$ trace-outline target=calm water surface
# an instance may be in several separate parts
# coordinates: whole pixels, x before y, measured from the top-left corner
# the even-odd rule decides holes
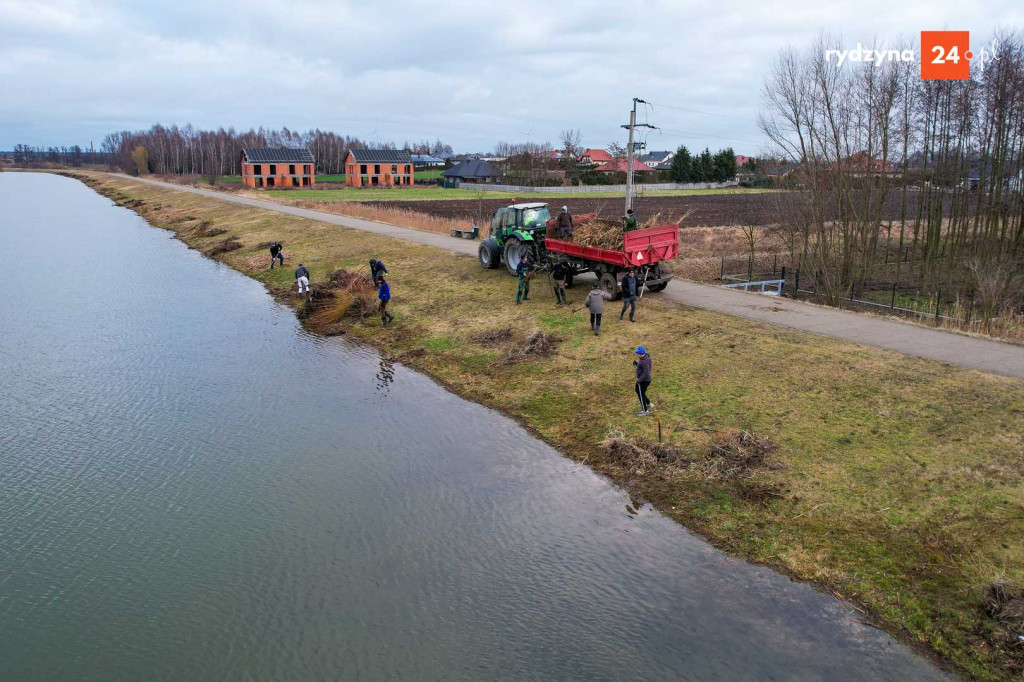
[[[383,362],[374,351],[310,335],[255,282],[203,257],[72,179],[5,172],[0,175],[0,236],[6,267],[0,313],[0,680],[319,680],[897,680],[942,678],[933,667],[880,632],[857,623],[850,607],[763,569],[729,559],[654,512],[626,513],[627,495],[492,411],[462,400],[408,369]]]

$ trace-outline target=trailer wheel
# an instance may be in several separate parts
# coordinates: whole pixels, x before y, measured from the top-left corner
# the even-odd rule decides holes
[[[599,282],[599,286],[612,297],[612,300],[617,300],[622,296],[615,276],[611,273],[606,272],[600,276]]]
[[[501,250],[493,238],[487,238],[481,242],[478,250],[479,260],[482,268],[487,269],[494,269],[500,264]]]

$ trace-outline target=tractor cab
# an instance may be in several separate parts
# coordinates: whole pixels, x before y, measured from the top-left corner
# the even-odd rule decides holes
[[[538,232],[542,235],[546,229],[546,223],[551,218],[547,203],[521,203],[499,208],[492,218],[490,226],[490,234],[501,246],[509,237],[516,236],[522,238],[533,238]]]

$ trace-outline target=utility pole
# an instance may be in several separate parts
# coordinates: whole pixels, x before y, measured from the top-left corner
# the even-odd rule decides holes
[[[633,169],[635,155],[634,144],[634,129],[637,127],[643,127],[656,130],[656,126],[648,124],[636,124],[636,104],[641,103],[647,104],[644,100],[634,97],[633,104],[628,125],[621,126],[628,129],[627,167],[626,171],[627,181],[627,186],[625,202],[625,211],[628,211],[632,206],[634,190]]]

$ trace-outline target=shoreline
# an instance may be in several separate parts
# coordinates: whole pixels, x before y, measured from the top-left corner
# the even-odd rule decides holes
[[[206,254],[218,240],[235,237],[242,247],[210,256],[263,283],[278,301],[299,257],[321,283],[337,266],[363,273],[366,253],[378,253],[393,272],[395,326],[382,331],[376,319],[342,324],[338,330],[419,371],[454,393],[500,412],[568,457],[585,464],[721,550],[818,587],[872,614],[865,620],[919,650],[978,679],[1010,678],[1009,654],[979,654],[977,644],[987,638],[970,636],[984,621],[967,617],[979,603],[951,594],[977,580],[954,561],[940,561],[942,571],[923,569],[921,559],[936,559],[928,545],[906,547],[897,522],[885,525],[885,499],[872,490],[881,474],[897,498],[922,492],[891,467],[928,459],[939,438],[896,453],[906,440],[930,433],[902,432],[875,453],[870,430],[898,429],[898,419],[870,419],[865,400],[876,408],[878,387],[850,375],[849,366],[863,366],[874,380],[895,374],[902,382],[885,406],[898,413],[908,399],[914,412],[942,420],[985,403],[996,419],[988,439],[975,433],[965,462],[994,448],[1001,435],[1012,436],[1011,447],[1024,442],[1024,429],[1011,423],[1024,403],[1024,386],[1019,382],[874,350],[702,311],[677,309],[648,299],[634,328],[612,319],[618,304],[610,303],[601,339],[585,334],[586,322],[554,307],[544,281],[535,282],[533,305],[513,308],[514,281],[501,273],[485,273],[471,259],[301,218],[271,215],[261,208],[214,206],[209,198],[175,196],[175,191],[87,173],[60,173],[76,179]],[[635,418],[627,351],[641,337],[655,355],[655,380],[651,392],[673,453],[668,461],[594,445],[618,429],[624,442],[646,448],[654,443],[653,421]],[[730,479],[708,451],[726,446],[740,432],[767,444],[761,462]],[[504,360],[533,328],[560,340],[554,354],[511,363]],[[886,459],[879,473],[841,470],[850,452],[816,467],[816,458],[849,445],[860,446],[857,454]],[[804,393],[824,390],[827,401],[843,397],[853,404],[802,415],[822,401],[779,407],[800,397],[779,387],[788,382]],[[286,244],[286,270],[265,271],[267,256],[254,246],[275,235]],[[993,541],[1009,540],[1024,524],[1015,517]],[[483,332],[510,330],[503,343],[477,342]],[[924,594],[914,594],[914,579],[940,584]],[[911,537],[935,516],[919,511]],[[225,232],[209,235],[195,228],[205,222]],[[750,337],[771,348],[763,354],[749,348]],[[849,491],[848,476],[872,482]],[[577,285],[569,293],[576,308],[583,289]],[[937,398],[955,391],[949,405],[937,406]],[[1022,566],[1014,560],[1010,579],[1020,579]],[[979,526],[1004,514],[996,507]],[[703,380],[716,387],[714,392],[698,388]],[[949,492],[964,493],[958,480]],[[965,542],[969,559],[980,559]],[[1009,488],[1018,480],[997,481]],[[799,452],[813,442],[813,453]]]

